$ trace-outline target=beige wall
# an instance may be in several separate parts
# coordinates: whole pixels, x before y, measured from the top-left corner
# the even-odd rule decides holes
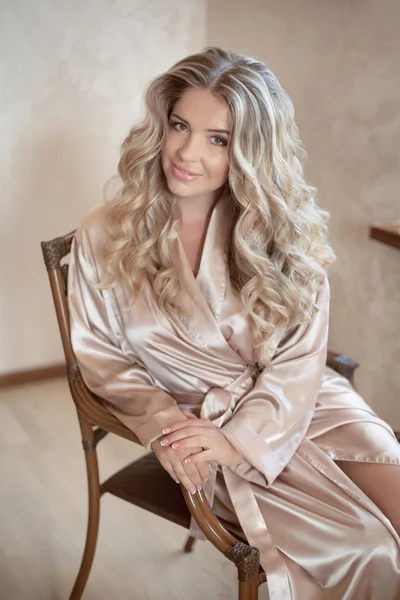
[[[362,364],[356,379],[360,391],[381,416],[400,430],[400,252],[368,239],[368,226],[373,220],[400,218],[400,37],[399,33],[400,3],[396,0],[250,0],[239,2],[228,0],[209,1],[208,24],[208,43],[255,55],[271,67],[294,100],[299,127],[309,155],[308,177],[319,189],[320,203],[331,212],[331,239],[339,259],[331,272],[332,299],[330,348],[348,353]]]
[[[73,229],[88,210],[102,201],[104,183],[116,170],[120,145],[130,126],[138,118],[142,92],[149,79],[170,66],[174,61],[205,46],[206,4],[204,0],[101,0],[94,2],[53,0],[1,0],[0,37],[2,44],[0,63],[0,180],[2,185],[0,208],[0,318],[0,373],[57,363],[63,359],[39,243]]]

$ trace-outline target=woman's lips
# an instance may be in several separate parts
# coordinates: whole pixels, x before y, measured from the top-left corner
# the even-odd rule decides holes
[[[173,164],[173,166],[172,164],[174,176],[181,181],[192,181],[200,177],[202,175],[193,174],[186,172],[182,169],[179,168]]]

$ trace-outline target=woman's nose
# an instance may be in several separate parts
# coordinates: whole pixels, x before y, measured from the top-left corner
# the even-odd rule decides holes
[[[179,149],[179,153],[183,161],[188,162],[197,162],[201,160],[201,156],[202,152],[200,139],[188,134]]]

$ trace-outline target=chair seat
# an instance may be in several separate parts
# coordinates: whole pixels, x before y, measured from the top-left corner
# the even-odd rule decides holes
[[[150,453],[128,465],[113,475],[101,485],[101,493],[107,492],[122,499],[189,529],[191,516],[186,504],[179,484],[175,483],[159,462],[154,453]]]

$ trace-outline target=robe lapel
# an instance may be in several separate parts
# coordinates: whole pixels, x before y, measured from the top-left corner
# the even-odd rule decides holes
[[[225,295],[227,280],[229,275],[227,262],[229,239],[233,215],[232,200],[228,194],[220,199],[214,209],[209,225],[204,245],[199,271],[195,281],[206,301],[208,306],[216,320],[218,321]]]
[[[194,341],[204,349],[214,355],[238,364],[243,364],[243,359],[229,346],[218,325],[219,316],[225,297],[228,276],[227,251],[233,211],[230,195],[225,195],[218,201],[213,211],[208,228],[204,245],[199,271],[195,278],[180,240],[177,240],[176,262],[181,276],[182,290],[180,300],[185,313],[180,320]]]
[[[233,208],[232,201],[229,195],[224,195],[217,203],[212,214],[206,236],[199,271],[195,278],[182,245],[178,237],[176,249],[176,263],[179,270],[182,289],[180,300],[185,314],[179,319],[187,332],[197,345],[207,352],[218,358],[243,366],[253,362],[254,358],[251,342],[247,344],[250,348],[246,359],[235,350],[233,339],[229,344],[219,327],[219,317],[224,304],[228,302],[237,304],[237,313],[244,307],[231,290],[227,257],[233,214]],[[268,341],[270,356],[273,356],[285,330],[284,326],[279,326]],[[243,346],[243,338],[238,346]]]

